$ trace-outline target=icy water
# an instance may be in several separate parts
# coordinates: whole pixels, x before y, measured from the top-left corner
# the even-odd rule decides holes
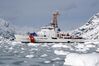
[[[66,55],[70,53],[74,53],[85,54],[95,52],[99,53],[97,52],[99,52],[99,47],[98,49],[99,45],[97,44],[86,44],[88,45],[81,43],[82,44],[78,43],[45,43],[33,44],[31,43],[27,44],[23,43],[11,42],[4,42],[2,43],[1,41],[0,46],[0,66],[63,66]]]

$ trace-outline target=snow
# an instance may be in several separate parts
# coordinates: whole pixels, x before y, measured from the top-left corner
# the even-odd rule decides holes
[[[14,42],[16,41],[9,43],[13,45],[22,44],[21,42]]]
[[[68,48],[68,46],[64,45],[60,43],[61,44],[56,44],[51,47],[55,48],[59,47],[57,48],[61,47],[64,48]]]
[[[98,45],[99,44],[99,40],[89,40],[84,43],[86,45],[89,44],[87,45],[91,44]]]
[[[69,66],[99,66],[99,54],[98,53],[84,54],[71,53],[67,55],[65,59],[64,65]]]
[[[17,48],[21,50],[20,54],[23,54],[25,50],[27,53],[25,56],[26,58],[30,58],[30,59],[35,57],[35,53],[38,54],[39,54],[39,56],[41,59],[45,58],[48,58],[50,53],[53,52],[55,56],[56,55],[59,57],[55,57],[55,58],[51,60],[54,61],[60,60],[62,59],[58,56],[66,56],[64,64],[66,66],[99,66],[99,13],[98,13],[93,16],[91,18],[86,24],[75,30],[74,31],[72,34],[76,35],[81,36],[86,39],[87,39],[86,42],[82,43],[70,43],[72,44],[64,43],[54,43],[50,44],[46,43],[42,44],[43,43],[27,43],[29,44],[13,41],[9,41],[6,39],[14,39],[15,37],[14,38],[14,33],[15,33],[13,28],[10,26],[8,22],[2,19],[0,19],[0,45],[1,45],[0,47],[2,47],[2,44],[9,44],[3,47],[5,48],[9,48],[7,47],[11,45],[8,50],[10,50],[7,52],[10,52],[16,48],[13,46],[20,45],[24,45],[23,47],[19,48]],[[52,62],[48,59],[45,60],[45,59],[44,60],[44,63],[47,64],[51,63]],[[31,49],[29,48],[29,52],[31,52],[29,55],[28,52],[26,50],[28,49],[24,48],[25,46],[26,44],[26,46],[31,47]],[[18,51],[14,51],[13,53],[18,53]],[[47,51],[46,54],[44,51],[46,51]],[[42,50],[44,49],[44,50],[43,52]],[[39,61],[41,61],[40,59]]]
[[[44,63],[49,64],[47,63],[51,63],[51,61],[44,61]]]
[[[28,55],[25,57],[29,58],[33,58],[35,56],[33,55]]]
[[[0,19],[0,37],[12,40],[13,39],[15,38],[14,35],[15,32],[13,27],[9,25],[10,24],[6,21],[2,19]],[[0,40],[1,40],[1,39],[0,38]]]
[[[76,35],[84,37],[82,38],[91,39],[99,39],[99,13],[98,13],[94,15],[93,15],[86,24],[82,26],[75,30],[74,30],[73,34]]]
[[[44,54],[39,57],[47,57],[49,55],[46,54]]]
[[[60,50],[59,52],[59,50],[55,50],[54,53],[57,55],[67,55],[69,52],[64,51]]]
[[[53,60],[53,61],[57,60],[61,60],[62,59],[58,57],[51,60]]]
[[[75,43],[67,44],[61,43],[52,45],[52,48],[55,49],[54,52],[56,55],[62,56],[66,56],[65,59],[64,66],[99,66],[99,52],[98,54],[99,50],[99,47],[98,49],[99,45],[99,41],[94,41],[88,40],[87,42],[83,43]]]
[[[35,58],[39,57],[41,59],[37,60],[37,63],[38,62],[46,64],[52,64],[52,62],[59,61],[59,62],[63,61],[65,62],[63,62],[64,66],[99,66],[99,53],[98,53],[99,51],[98,44],[95,44],[91,42],[90,44],[90,42],[84,43],[57,43],[59,44],[55,43],[50,44],[52,43],[45,43],[41,44],[37,43],[39,44],[35,43],[30,43],[26,44],[17,42],[10,42],[9,44],[3,47],[8,48],[9,51],[9,52],[13,52],[14,54],[19,53],[20,55],[23,54],[23,57],[28,58],[26,59],[34,60],[35,62]],[[94,48],[94,51],[89,50],[92,48]],[[64,56],[64,59],[60,58],[63,56]],[[21,47],[17,48],[17,51],[16,48],[17,47],[19,46]],[[52,51],[50,52],[46,51],[48,50]],[[58,64],[56,65],[54,66],[56,66],[60,65]],[[10,46],[8,47],[8,46],[10,43]],[[24,55],[24,53],[25,53],[27,54]],[[26,48],[29,47],[28,49]],[[20,57],[19,55],[18,57]],[[61,64],[60,66],[62,66]],[[36,55],[37,54],[39,55]],[[48,59],[49,58],[51,59]]]
[[[86,46],[86,47],[90,48],[93,47],[97,47],[93,44],[89,44],[87,45]]]
[[[99,48],[97,48],[96,52],[99,52]]]

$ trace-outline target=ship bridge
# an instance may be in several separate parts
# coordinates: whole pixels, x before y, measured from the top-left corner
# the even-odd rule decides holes
[[[47,27],[41,27],[41,29],[37,34],[41,37],[55,37],[56,35],[56,31],[55,33],[54,27],[50,26],[45,26]]]

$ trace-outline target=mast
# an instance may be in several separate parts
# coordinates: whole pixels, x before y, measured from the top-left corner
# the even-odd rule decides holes
[[[55,11],[52,16],[51,25],[52,26],[55,28],[53,29],[58,28],[58,22],[57,24],[58,20],[59,12],[57,11]]]

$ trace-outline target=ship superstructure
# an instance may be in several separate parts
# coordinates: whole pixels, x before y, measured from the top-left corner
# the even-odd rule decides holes
[[[55,42],[59,43],[63,42],[61,43],[65,42],[63,43],[68,42],[82,42],[83,41],[82,37],[77,36],[73,35],[72,35],[69,33],[61,31],[61,30],[58,25],[58,20],[59,12],[57,11],[56,10],[53,14],[52,19],[50,25],[42,27],[41,27],[40,31],[32,33],[29,34],[25,39],[26,40],[21,40],[22,42],[26,42],[39,43],[51,43]]]

